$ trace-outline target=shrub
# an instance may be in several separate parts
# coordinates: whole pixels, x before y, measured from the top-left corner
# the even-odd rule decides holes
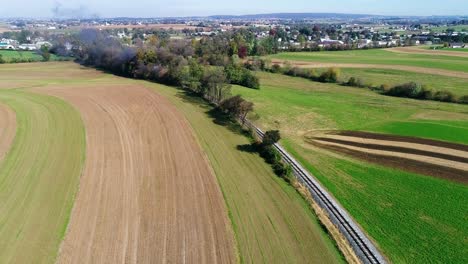
[[[280,73],[282,70],[281,66],[278,64],[274,64],[271,69],[271,72],[274,73]]]
[[[456,102],[454,94],[448,91],[438,91],[434,94],[433,99],[434,100],[444,102]]]
[[[468,95],[463,95],[465,96],[461,96],[458,100],[458,103],[463,104],[468,104]]]
[[[272,145],[263,145],[259,146],[259,152],[260,156],[264,158],[267,163],[271,164],[275,164],[281,161],[281,157],[280,155]]]
[[[272,166],[275,173],[275,174],[284,179],[289,183],[291,182],[292,168],[290,165],[284,163],[284,162],[281,161],[276,163]]]
[[[321,74],[318,79],[321,82],[335,83],[337,82],[340,75],[340,70],[337,68],[329,68],[329,69]]]
[[[429,90],[424,86],[418,83],[412,82],[408,83],[407,83],[400,85],[395,86],[387,90],[382,91],[386,95],[400,97],[404,97],[418,99],[432,99],[432,91]]]
[[[359,87],[361,88],[366,87],[366,86],[362,79],[353,77],[350,77],[348,81],[348,82],[345,83],[345,85],[353,87]]]

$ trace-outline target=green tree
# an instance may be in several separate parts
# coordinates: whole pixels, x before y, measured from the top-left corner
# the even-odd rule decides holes
[[[43,45],[40,49],[40,54],[43,58],[43,61],[49,61],[51,56],[49,49],[49,47],[45,45]]]
[[[281,139],[280,132],[277,130],[269,130],[271,131],[266,131],[265,133],[262,141],[263,145],[268,146],[270,146],[276,143]]]
[[[221,67],[210,67],[205,71],[203,79],[203,84],[204,88],[203,93],[205,98],[211,102],[211,103],[218,104],[223,100],[229,96],[231,92],[231,85],[229,84],[225,74]]]

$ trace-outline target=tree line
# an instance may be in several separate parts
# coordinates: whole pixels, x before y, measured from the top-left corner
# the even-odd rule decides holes
[[[80,32],[76,38],[77,42],[73,54],[77,61],[85,65],[92,66],[123,76],[148,80],[164,84],[178,86],[202,97],[214,104],[218,105],[224,100],[231,96],[231,84],[236,84],[255,89],[259,89],[259,79],[250,71],[244,68],[238,55],[226,50],[226,43],[231,40],[227,38],[207,38],[199,41],[193,40],[169,40],[165,39],[161,40],[156,37],[152,38],[147,42],[134,46],[125,45],[118,39],[103,32],[88,29]],[[59,46],[54,46],[53,50],[64,50]]]

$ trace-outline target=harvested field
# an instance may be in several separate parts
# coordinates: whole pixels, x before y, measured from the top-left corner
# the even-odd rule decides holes
[[[418,73],[439,75],[443,76],[468,79],[468,73],[464,72],[460,72],[441,69],[428,68],[422,67],[402,65],[389,65],[375,64],[341,63],[327,63],[319,62],[301,61],[296,60],[292,61],[288,61],[291,65],[296,67],[303,68],[309,68],[313,69],[322,68],[327,68],[334,67],[343,68],[382,69],[398,70]],[[287,62],[284,60],[273,59],[271,62],[274,64],[284,65]]]
[[[74,206],[68,231],[59,254],[58,263],[150,263],[156,260],[169,263],[235,263],[234,240],[223,199],[215,177],[198,145],[186,120],[168,101],[140,86],[130,85],[101,85],[93,87],[49,87],[36,90],[62,98],[79,110],[85,123],[87,148],[85,168],[80,182],[80,189]]]
[[[0,162],[2,161],[6,154],[10,149],[16,133],[16,126],[17,128],[16,120],[16,116],[15,112],[6,105],[0,104]]]
[[[423,49],[420,47],[396,47],[398,48],[394,48],[386,49],[389,51],[399,53],[419,54],[430,55],[436,55],[451,56],[464,57],[468,58],[468,52],[458,51],[437,50],[433,50]]]
[[[462,183],[468,183],[468,146],[464,145],[431,140],[388,135],[382,135],[363,132],[355,132],[351,131],[337,134],[328,134],[322,137],[312,137],[307,139],[308,142],[317,146],[341,152],[364,160],[413,172],[429,175],[436,177],[443,178]]]

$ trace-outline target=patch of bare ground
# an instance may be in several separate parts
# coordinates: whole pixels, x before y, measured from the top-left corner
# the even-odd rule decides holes
[[[9,151],[15,137],[16,133],[17,124],[16,123],[16,116],[15,112],[5,105],[0,104],[0,163]]]
[[[436,55],[449,56],[464,57],[468,58],[468,54],[467,52],[459,51],[454,51],[434,50],[429,50],[423,49],[419,47],[399,47],[395,48],[385,49],[388,51],[399,53],[421,54],[426,55]]]
[[[328,134],[318,137],[306,137],[306,141],[312,145],[346,154],[361,159],[375,163],[388,166],[423,174],[467,184],[468,182],[468,146],[460,144],[417,138],[397,136],[355,131],[343,131],[338,134]]]
[[[298,61],[287,61],[291,65],[300,68],[328,68],[332,67],[343,68],[361,68],[384,69],[399,70],[420,73],[425,74],[429,74],[460,78],[468,79],[468,73],[464,72],[446,70],[440,69],[420,67],[415,66],[399,65],[370,64],[343,63],[327,63],[304,61]],[[284,65],[287,62],[284,60],[273,59],[271,62],[274,64]]]
[[[179,111],[165,99],[141,86],[120,84],[116,85],[49,87],[35,90],[40,92],[59,97],[72,104],[81,114],[85,124],[87,148],[85,165],[68,229],[61,247],[58,259],[58,263],[232,263],[236,261],[233,235],[222,195],[213,172],[192,133],[191,127]]]

